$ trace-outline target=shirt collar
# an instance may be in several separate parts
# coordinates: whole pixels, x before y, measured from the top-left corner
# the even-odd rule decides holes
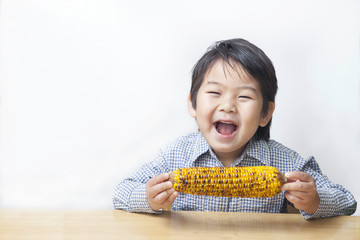
[[[235,166],[239,164],[245,157],[255,158],[266,166],[268,166],[271,164],[270,157],[270,151],[267,142],[264,140],[257,140],[251,139],[248,143],[246,148],[244,152],[232,165]],[[193,153],[192,153],[188,163],[190,167],[202,154],[209,152],[209,153],[212,157],[217,159],[216,155],[214,154],[209,145],[205,139],[200,132],[199,132],[197,136],[195,147]]]
[[[247,147],[244,153],[246,154],[243,154],[249,157],[254,158],[255,158],[266,166],[267,166],[271,165],[270,152],[269,147],[266,141],[264,140],[257,140],[251,139],[249,142]]]
[[[203,154],[209,151],[210,150],[210,146],[209,145],[205,139],[199,131],[196,140],[194,149],[191,155],[188,163],[190,166],[193,165],[196,160]]]

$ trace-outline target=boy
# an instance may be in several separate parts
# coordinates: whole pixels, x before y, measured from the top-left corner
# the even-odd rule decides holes
[[[350,215],[355,212],[357,203],[351,193],[339,185],[332,183],[321,171],[317,163],[313,157],[305,159],[294,151],[269,138],[271,121],[275,106],[275,97],[277,90],[277,81],[275,71],[271,61],[261,49],[243,39],[233,39],[218,42],[207,51],[194,67],[192,77],[192,83],[188,100],[188,108],[191,116],[195,118],[200,131],[180,138],[161,151],[155,160],[145,165],[133,175],[125,179],[117,187],[113,198],[114,208],[134,212],[160,212],[164,210],[219,211],[236,211],[281,213],[286,212],[288,203],[299,209],[304,218],[329,217],[339,215]],[[237,198],[202,196],[178,193],[172,187],[168,173],[181,167],[214,166],[254,166],[266,165],[277,167],[280,171],[285,173],[288,179],[287,183],[283,185],[281,193],[274,197],[266,198]]]

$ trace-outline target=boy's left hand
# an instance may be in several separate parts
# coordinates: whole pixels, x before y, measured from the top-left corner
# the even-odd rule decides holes
[[[320,203],[320,198],[318,193],[316,187],[315,181],[312,176],[304,172],[298,171],[294,171],[292,172],[288,172],[284,175],[287,177],[287,181],[282,187],[282,191],[286,191],[285,196],[289,202],[293,203],[294,207],[298,209],[302,210],[310,214],[314,214],[318,208]]]

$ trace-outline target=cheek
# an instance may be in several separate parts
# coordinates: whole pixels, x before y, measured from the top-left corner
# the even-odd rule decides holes
[[[216,107],[215,107],[216,105],[213,100],[212,100],[208,98],[204,98],[204,97],[199,99],[198,104],[197,112],[203,116],[211,115]]]
[[[212,113],[210,109],[203,107],[201,108],[199,108],[197,112],[197,119],[203,123],[210,122],[212,118]]]
[[[199,106],[197,109],[196,120],[200,129],[208,129],[212,127],[213,112],[212,109],[207,106],[203,106],[205,105],[203,103],[200,108]]]
[[[248,104],[250,105],[243,106],[240,111],[241,111],[241,115],[243,120],[249,122],[256,122],[256,123],[260,122],[260,121],[262,114],[261,107],[257,104]]]

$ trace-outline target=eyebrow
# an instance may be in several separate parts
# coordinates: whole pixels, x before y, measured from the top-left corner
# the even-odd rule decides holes
[[[254,87],[248,85],[244,85],[246,86],[241,86],[236,88],[241,89],[250,90],[256,92],[257,92],[257,89]],[[207,81],[207,84],[222,85],[220,82],[212,81]]]

